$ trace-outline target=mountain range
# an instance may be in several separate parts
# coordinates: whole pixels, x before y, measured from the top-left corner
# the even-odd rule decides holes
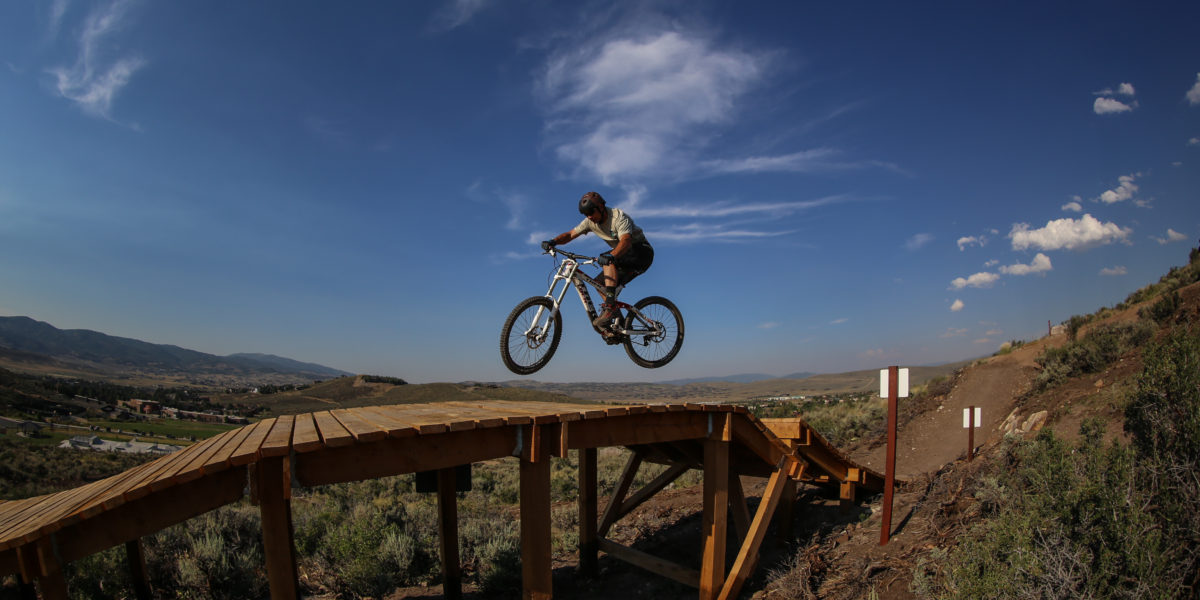
[[[170,381],[217,385],[272,383],[300,383],[352,374],[334,368],[267,354],[242,353],[220,356],[187,349],[172,345],[156,344],[83,329],[59,329],[50,324],[22,316],[0,318],[0,359],[26,364],[39,363],[48,368],[74,372],[126,377],[161,378]]]

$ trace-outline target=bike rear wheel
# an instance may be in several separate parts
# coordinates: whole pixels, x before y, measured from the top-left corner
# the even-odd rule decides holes
[[[631,312],[626,316],[624,324],[629,334],[624,340],[624,347],[631,360],[640,366],[647,368],[656,368],[666,365],[676,356],[682,345],[684,337],[684,323],[680,312],[672,302],[665,298],[653,296],[638,301],[634,306],[649,322]]]
[[[537,296],[526,299],[515,307],[506,319],[501,333],[500,348],[502,361],[509,370],[520,375],[527,375],[538,371],[550,361],[560,341],[562,330],[561,313],[554,312],[551,300],[543,296]]]

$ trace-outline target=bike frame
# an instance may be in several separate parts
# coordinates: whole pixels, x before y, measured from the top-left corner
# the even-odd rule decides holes
[[[599,316],[586,285],[591,285],[602,295],[605,286],[599,281],[580,270],[581,265],[598,264],[597,258],[571,253],[553,247],[547,252],[554,256],[562,255],[562,262],[558,264],[545,297],[551,301],[553,310],[546,321],[542,323],[544,307],[539,307],[530,329],[525,332],[526,337],[540,327],[537,336],[543,339],[547,334],[555,316],[560,312],[562,302],[567,290],[573,285],[578,293],[590,321]],[[617,309],[626,311],[645,327],[626,328],[622,322],[615,332],[621,335],[662,335],[662,325],[646,317],[633,306],[623,302],[616,301]],[[604,334],[604,330],[593,324],[593,329],[598,333]],[[621,285],[614,290],[618,293],[625,287]]]

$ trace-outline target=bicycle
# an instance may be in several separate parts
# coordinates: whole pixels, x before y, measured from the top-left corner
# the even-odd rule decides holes
[[[520,375],[528,375],[540,370],[549,362],[557,348],[562,334],[561,304],[568,288],[574,286],[586,311],[590,324],[598,315],[587,286],[591,285],[603,296],[604,285],[579,269],[585,265],[598,265],[598,258],[574,253],[551,247],[547,252],[556,262],[549,288],[545,295],[531,297],[518,304],[507,317],[501,333],[500,350],[503,362],[510,371]],[[633,363],[646,368],[658,368],[667,364],[679,353],[684,337],[684,324],[680,311],[670,300],[656,295],[641,299],[633,305],[618,301],[616,317],[605,326],[591,326],[610,345],[622,344]],[[618,286],[617,293],[625,286]]]

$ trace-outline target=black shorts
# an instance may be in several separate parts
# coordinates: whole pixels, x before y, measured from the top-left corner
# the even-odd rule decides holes
[[[625,285],[644,272],[651,266],[654,256],[654,250],[649,243],[644,242],[633,244],[627,252],[618,257],[614,261],[618,271],[618,285]]]

